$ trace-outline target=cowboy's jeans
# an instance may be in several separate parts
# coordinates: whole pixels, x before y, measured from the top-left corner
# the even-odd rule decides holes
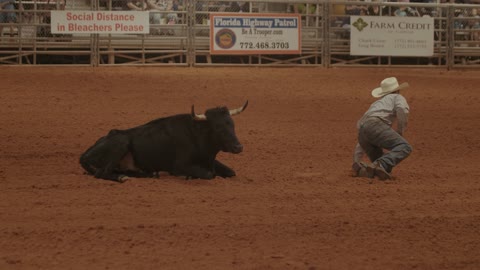
[[[371,161],[379,163],[389,174],[395,166],[410,155],[412,148],[410,144],[399,134],[388,125],[378,118],[374,117],[369,118],[361,124],[358,135],[358,139],[359,143]],[[384,154],[383,149],[389,150],[390,151]]]

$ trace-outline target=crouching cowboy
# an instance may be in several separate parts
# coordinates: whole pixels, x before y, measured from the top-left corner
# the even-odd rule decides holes
[[[409,156],[412,150],[411,145],[404,139],[403,134],[407,126],[409,110],[409,106],[405,98],[400,94],[400,90],[409,86],[408,83],[399,84],[395,77],[391,77],[383,80],[380,87],[374,89],[371,94],[374,97],[379,99],[373,102],[367,111],[357,123],[358,133],[358,142],[355,148],[354,155],[354,161],[352,167],[354,176],[374,178],[376,176],[381,180],[391,179],[391,173],[393,168],[403,160]],[[367,164],[362,162],[362,157],[366,154],[372,163]],[[397,130],[392,129],[392,123],[397,119]],[[389,150],[384,153],[384,149]]]

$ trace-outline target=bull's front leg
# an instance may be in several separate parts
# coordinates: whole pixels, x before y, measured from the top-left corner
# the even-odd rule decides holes
[[[185,176],[189,179],[214,179],[215,175],[213,164],[214,158],[204,158],[206,157],[200,159],[193,153],[187,149],[177,148],[176,158],[172,173],[174,175],[180,175]]]
[[[83,154],[80,159],[81,166],[86,169],[88,173],[92,174],[97,178],[122,182],[126,181],[126,175],[116,173],[116,169],[120,161],[128,152],[128,137],[119,133],[112,133],[107,136],[102,138],[98,141]]]
[[[203,167],[196,165],[194,165],[188,168],[189,173],[187,174],[187,178],[192,178],[209,179],[213,179],[215,176],[214,172]]]
[[[216,175],[221,177],[226,178],[232,177],[236,175],[234,170],[233,170],[224,164],[220,162],[217,160],[214,161],[214,166]]]
[[[197,165],[192,165],[190,166],[178,166],[174,169],[173,174],[179,176],[179,175],[186,176],[188,180],[189,179],[213,179],[215,176],[213,172],[202,167]]]
[[[212,179],[215,177],[215,173],[210,169],[203,166],[201,166],[197,164],[193,164],[188,156],[184,156],[180,155],[181,156],[177,156],[177,159],[174,166],[172,174],[177,175],[182,175],[187,177],[187,179],[192,178],[208,179]]]

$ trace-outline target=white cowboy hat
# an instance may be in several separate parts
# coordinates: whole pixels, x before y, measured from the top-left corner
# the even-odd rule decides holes
[[[399,85],[398,81],[395,77],[391,77],[383,80],[380,87],[374,89],[371,93],[373,97],[377,98],[399,90],[405,88],[409,86],[409,84],[405,82]]]

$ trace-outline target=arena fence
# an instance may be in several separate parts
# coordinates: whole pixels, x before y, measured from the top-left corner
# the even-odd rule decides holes
[[[480,67],[480,5],[449,4],[431,3],[426,4],[408,3],[409,16],[429,16],[434,18],[434,54],[430,57],[365,56],[355,56],[350,54],[350,32],[348,24],[351,15],[393,16],[395,11],[407,3],[337,1],[331,0],[271,1],[266,0],[242,2],[194,0],[171,0],[156,2],[161,8],[150,11],[150,28],[148,34],[51,34],[51,10],[97,11],[102,10],[126,10],[127,0],[35,0],[28,1],[15,0],[14,10],[0,9],[0,64],[9,65],[82,65],[95,66],[118,65],[166,65],[189,66],[237,65],[242,66],[316,66],[329,67],[352,66],[390,66],[407,67],[414,66],[451,68],[462,67]],[[210,55],[210,45],[209,18],[213,13],[300,13],[302,22],[301,53],[293,55]]]

